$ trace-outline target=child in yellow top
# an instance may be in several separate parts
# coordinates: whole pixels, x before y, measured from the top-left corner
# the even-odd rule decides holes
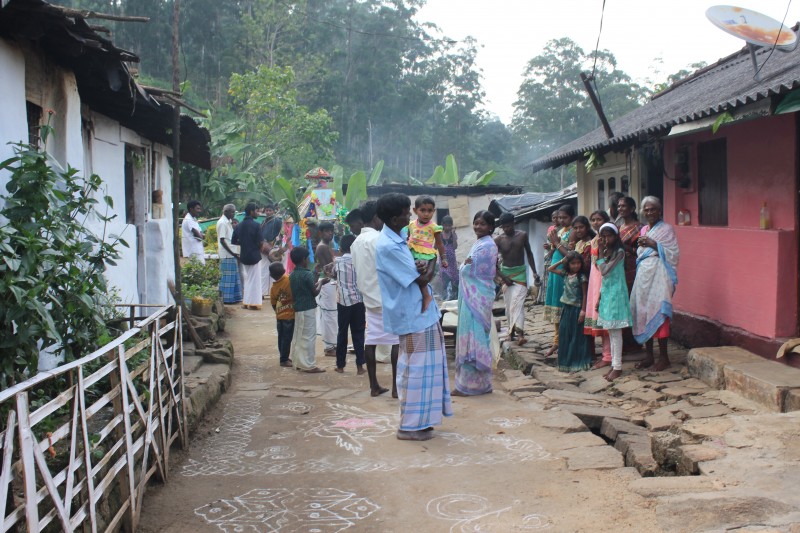
[[[415,260],[427,262],[426,271],[430,272],[435,268],[437,253],[441,260],[443,268],[447,268],[448,264],[446,260],[444,245],[441,238],[442,226],[435,224],[432,220],[435,210],[435,200],[429,196],[418,196],[415,201],[414,213],[417,215],[417,219],[413,221],[407,226],[408,234],[408,245]],[[423,313],[434,299],[427,284],[420,287],[423,301],[422,308]]]

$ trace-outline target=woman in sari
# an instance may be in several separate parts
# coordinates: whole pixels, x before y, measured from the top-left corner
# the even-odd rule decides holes
[[[584,267],[583,274],[588,278],[590,272],[589,268],[591,255],[591,243],[596,234],[591,227],[588,219],[584,216],[576,216],[572,222],[572,238],[569,247],[581,255],[584,262]]]
[[[477,239],[464,263],[460,268],[458,316],[458,333],[456,345],[456,364],[454,396],[468,396],[492,393],[492,374],[493,356],[490,341],[490,329],[493,325],[492,314],[498,250],[491,236],[495,229],[495,217],[489,211],[478,211],[473,220],[473,229]]]
[[[662,220],[662,206],[659,198],[648,196],[642,200],[642,208],[648,224],[642,228],[638,241],[637,258],[637,272],[630,300],[634,336],[637,342],[646,344],[646,358],[636,366],[642,369],[654,366],[653,339],[658,339],[659,349],[659,359],[654,369],[659,372],[670,366],[667,348],[670,331],[670,321],[672,314],[672,298],[678,281],[677,272],[679,257],[679,248],[674,228]]]
[[[563,277],[551,272],[548,274],[544,313],[545,320],[553,324],[555,330],[554,334],[553,345],[546,354],[546,358],[551,356],[558,350],[558,335],[560,319],[563,305],[560,300],[563,293],[564,282]],[[548,240],[553,249],[553,254],[551,258],[551,264],[559,263],[570,250],[569,246],[572,220],[575,213],[572,204],[563,204],[558,211],[560,229],[551,231],[548,235]]]

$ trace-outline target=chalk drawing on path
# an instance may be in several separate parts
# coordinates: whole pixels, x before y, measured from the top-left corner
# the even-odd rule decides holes
[[[347,473],[364,472],[391,472],[411,468],[429,468],[467,466],[481,466],[547,460],[552,456],[536,442],[504,434],[463,434],[454,432],[436,431],[437,438],[447,442],[446,451],[440,448],[438,452],[405,456],[385,456],[369,457],[364,445],[377,439],[393,436],[396,430],[396,415],[368,412],[357,407],[327,402],[328,411],[312,417],[302,415],[313,410],[311,406],[298,401],[269,406],[276,414],[263,417],[259,414],[261,406],[260,400],[256,398],[238,397],[226,406],[220,432],[205,440],[198,449],[199,457],[195,454],[182,465],[183,476],[225,476]],[[288,439],[310,435],[333,439],[337,447],[346,449],[353,454],[327,454],[323,451],[315,457],[297,457]],[[265,419],[277,421],[269,426],[275,431],[269,438],[268,445],[255,446],[251,441],[252,428]]]
[[[435,518],[454,522],[449,531],[455,533],[505,531],[511,528],[515,530],[525,530],[544,529],[550,527],[551,523],[546,516],[535,514],[529,514],[522,517],[519,523],[515,523],[513,517],[506,517],[500,518],[502,514],[509,512],[514,506],[522,503],[517,500],[510,506],[494,509],[488,499],[481,496],[468,494],[449,494],[429,501],[427,505],[427,511],[429,515]]]
[[[501,417],[496,417],[487,421],[491,425],[495,425],[505,429],[511,429],[516,428],[522,425],[530,422],[530,420],[526,418],[519,417],[515,417],[512,419]]]
[[[305,421],[298,426],[299,431],[303,432],[306,436],[315,435],[319,437],[335,439],[336,445],[357,455],[361,454],[364,449],[364,442],[375,442],[376,438],[392,436],[396,433],[396,423],[393,416],[370,412],[354,406],[328,402],[330,413]]]
[[[342,531],[354,526],[380,509],[379,505],[366,498],[358,497],[356,493],[329,488],[294,489],[278,488],[276,489],[255,489],[230,500],[222,499],[195,509],[195,514],[203,518],[209,523],[215,525],[225,532],[260,532],[297,531],[323,533],[332,533]]]

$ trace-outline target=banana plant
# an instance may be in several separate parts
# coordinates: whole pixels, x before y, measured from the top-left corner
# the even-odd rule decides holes
[[[293,219],[296,222],[300,220],[297,198],[294,186],[286,179],[282,177],[277,177],[273,183],[272,191],[276,202],[281,206],[286,209]]]
[[[367,200],[367,180],[365,172],[361,171],[358,171],[351,176],[348,182],[347,194],[345,195],[344,206],[348,211],[350,211],[358,207],[362,202]]]
[[[453,154],[449,154],[446,159],[445,167],[439,166],[436,167],[433,174],[426,182],[427,184],[447,186],[452,185],[475,186],[484,186],[489,184],[496,174],[495,170],[491,170],[479,176],[479,171],[473,171],[465,175],[463,179],[459,181],[458,168]]]
[[[381,175],[384,165],[384,161],[380,160],[376,165],[373,170],[367,183],[368,186],[373,186],[378,184],[380,180]]]

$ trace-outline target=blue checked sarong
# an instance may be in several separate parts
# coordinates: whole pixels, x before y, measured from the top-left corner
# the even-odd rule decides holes
[[[443,335],[441,325],[437,322],[423,331],[399,336],[399,353],[396,382],[401,410],[400,431],[418,431],[442,424],[442,416],[453,416]]]
[[[238,261],[234,258],[226,258],[220,260],[221,275],[219,288],[223,298],[223,303],[230,304],[241,302],[243,297],[241,283],[238,268]]]

